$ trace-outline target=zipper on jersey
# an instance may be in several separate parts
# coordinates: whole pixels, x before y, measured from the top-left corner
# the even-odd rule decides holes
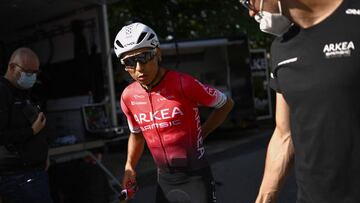
[[[161,137],[156,124],[157,124],[155,117],[154,120],[153,120],[155,124],[155,129],[157,133],[159,140],[165,156],[166,163],[168,167],[168,169],[172,168],[170,167],[170,163],[168,159],[168,156],[166,151]],[[150,103],[152,115],[154,112],[154,110],[152,100],[151,92],[149,90],[148,92],[148,96]]]

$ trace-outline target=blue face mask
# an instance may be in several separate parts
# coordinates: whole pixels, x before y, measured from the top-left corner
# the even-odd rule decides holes
[[[20,72],[20,78],[16,81],[19,86],[24,89],[28,89],[32,87],[34,85],[36,81],[37,75],[36,73],[30,73]]]

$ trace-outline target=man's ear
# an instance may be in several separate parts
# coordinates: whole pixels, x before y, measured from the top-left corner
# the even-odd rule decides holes
[[[159,63],[160,62],[162,61],[162,58],[161,49],[157,47],[156,50],[156,55]]]
[[[8,70],[9,72],[13,72],[15,70],[16,66],[14,63],[9,63],[8,66]]]

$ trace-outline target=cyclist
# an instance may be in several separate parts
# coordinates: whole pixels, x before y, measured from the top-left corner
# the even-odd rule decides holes
[[[117,35],[114,42],[115,52],[126,70],[135,81],[125,88],[121,96],[121,107],[127,118],[130,131],[128,143],[128,152],[123,181],[123,185],[136,182],[136,175],[135,168],[142,154],[145,142],[148,146],[158,168],[158,179],[156,199],[156,203],[169,202],[194,202],[199,203],[216,202],[214,182],[209,164],[205,157],[205,150],[203,144],[203,139],[223,122],[233,106],[233,100],[218,90],[203,84],[189,75],[159,67],[161,59],[161,51],[156,33],[149,27],[141,23],[133,23],[122,28]],[[201,125],[198,105],[215,108],[207,120]]]

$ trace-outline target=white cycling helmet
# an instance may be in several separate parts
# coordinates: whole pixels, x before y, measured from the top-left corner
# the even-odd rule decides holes
[[[131,24],[123,27],[118,33],[115,38],[114,43],[114,50],[117,57],[120,58],[123,53],[134,50],[147,47],[151,48],[155,48],[159,46],[159,42],[156,33],[149,27],[141,23],[133,23]]]

